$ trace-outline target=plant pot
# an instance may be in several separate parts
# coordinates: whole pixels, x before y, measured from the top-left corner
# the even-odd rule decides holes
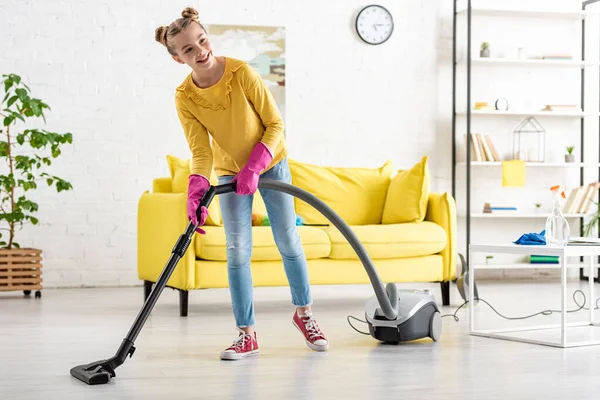
[[[0,291],[23,291],[26,295],[30,294],[32,290],[36,290],[35,297],[41,297],[42,281],[42,263],[41,250],[29,248],[24,248],[20,249],[0,249]]]
[[[575,155],[573,154],[566,154],[565,157],[565,162],[570,163],[576,162],[575,161]]]
[[[481,49],[480,52],[480,57],[483,58],[489,58],[490,56],[490,52],[489,48],[485,48],[487,49]]]

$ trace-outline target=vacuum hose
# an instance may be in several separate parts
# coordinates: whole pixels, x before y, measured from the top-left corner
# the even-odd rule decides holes
[[[279,191],[293,196],[309,204],[322,214],[340,231],[350,244],[363,264],[371,282],[382,311],[389,320],[393,320],[397,318],[398,312],[398,301],[397,288],[394,283],[388,283],[385,288],[372,262],[365,249],[345,221],[341,218],[325,203],[310,193],[304,190],[292,185],[274,180],[260,178],[258,185],[259,188]],[[234,192],[236,187],[234,183],[212,186],[202,199],[198,208],[198,213],[202,206],[208,207],[214,196],[213,195]]]

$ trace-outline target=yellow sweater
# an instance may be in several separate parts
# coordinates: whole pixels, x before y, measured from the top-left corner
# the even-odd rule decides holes
[[[213,86],[203,89],[194,85],[191,72],[177,88],[175,94],[176,109],[192,155],[191,174],[201,174],[209,180],[213,167],[217,176],[237,174],[245,165],[255,145],[261,140],[273,154],[273,161],[265,170],[269,169],[282,160],[287,154],[284,132],[283,121],[272,94],[258,73],[248,63],[231,58],[226,58],[225,70],[221,79]]]

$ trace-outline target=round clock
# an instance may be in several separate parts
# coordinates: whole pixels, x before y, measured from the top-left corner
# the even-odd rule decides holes
[[[378,5],[368,5],[359,12],[356,21],[356,31],[360,38],[366,43],[373,45],[378,45],[387,41],[390,37],[393,31],[394,25],[393,19],[391,14],[385,7]]]
[[[501,111],[507,111],[509,107],[508,101],[504,98],[498,98],[495,103],[495,109]]]

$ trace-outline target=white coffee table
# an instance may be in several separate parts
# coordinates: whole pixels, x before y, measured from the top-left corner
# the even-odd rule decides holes
[[[559,256],[559,264],[531,264],[531,268],[561,268],[561,324],[502,329],[476,329],[474,307],[469,305],[470,322],[470,335],[531,343],[564,348],[600,344],[600,339],[589,339],[568,342],[568,332],[570,328],[592,327],[597,328],[600,324],[594,321],[593,310],[595,305],[594,290],[594,270],[596,266],[595,258],[600,254],[600,246],[570,245],[564,247],[543,245],[519,245],[511,244],[470,244],[469,249],[469,260],[473,260],[473,253],[478,252],[501,254],[514,254],[537,255]],[[589,289],[587,295],[586,307],[589,307],[589,320],[581,322],[567,322],[567,271],[568,267],[567,260],[568,256],[589,257]],[[560,328],[560,340],[537,339],[530,336],[526,337],[515,335],[515,332],[556,330]],[[469,290],[468,299],[470,305],[474,304],[474,288],[475,272],[478,268],[471,267],[469,275]],[[486,265],[479,268],[492,269],[495,265]],[[580,268],[580,265],[572,265],[571,268]],[[498,268],[506,268],[499,264]],[[595,336],[600,338],[600,333]],[[485,300],[484,296],[480,297]]]

